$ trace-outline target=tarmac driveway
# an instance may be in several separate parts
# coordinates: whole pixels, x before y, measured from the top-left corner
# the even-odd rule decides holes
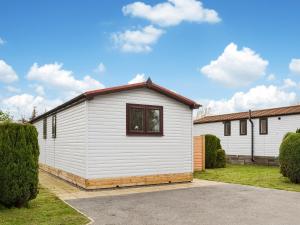
[[[130,194],[126,195],[97,197],[80,199],[67,200],[68,203],[86,214],[94,220],[94,224],[104,225],[209,225],[265,225],[296,225],[300,224],[300,193],[260,188],[240,185],[219,183],[218,185],[154,192]]]

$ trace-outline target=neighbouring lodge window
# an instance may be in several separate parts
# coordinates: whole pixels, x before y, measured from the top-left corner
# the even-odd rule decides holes
[[[268,134],[268,122],[267,118],[260,118],[259,123],[260,125],[259,126],[260,134]]]
[[[240,120],[240,135],[247,135],[247,120]]]
[[[47,137],[47,118],[44,118],[43,121],[43,138],[46,139]]]
[[[162,136],[163,134],[163,107],[159,106],[142,105],[132,104],[127,104],[127,123],[126,121],[127,129],[127,135],[151,135]]]
[[[224,136],[230,136],[231,134],[231,125],[230,121],[225,121],[224,124]]]
[[[52,118],[52,138],[56,138],[56,115],[53,115]]]

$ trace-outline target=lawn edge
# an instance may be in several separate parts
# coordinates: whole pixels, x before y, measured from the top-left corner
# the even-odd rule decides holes
[[[293,192],[300,193],[300,191],[296,191],[283,189],[276,188],[266,187],[253,185],[245,184],[231,182],[219,181],[207,179],[203,179],[197,178],[194,177],[194,179],[209,181],[220,183],[226,184],[230,184],[239,185],[253,187],[257,188],[261,188],[273,190],[282,191]]]

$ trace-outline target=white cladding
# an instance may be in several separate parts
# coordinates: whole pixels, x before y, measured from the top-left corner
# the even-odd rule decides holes
[[[142,88],[97,96],[90,100],[76,105],[57,113],[57,136],[54,140],[51,135],[52,129],[51,123],[52,117],[47,118],[48,123],[47,130],[47,139],[43,139],[43,119],[35,123],[39,134],[40,156],[40,162],[86,178],[99,178],[128,176],[149,175],[192,172],[192,157],[193,153],[192,144],[192,111],[189,106],[183,104],[173,99],[146,88]],[[163,123],[164,136],[126,136],[126,103],[163,106]]]
[[[86,102],[81,103],[60,112],[56,113],[57,120],[57,124],[56,139],[52,138],[52,116],[47,116],[47,138],[43,140],[43,120],[40,120],[34,124],[38,131],[38,138],[40,149],[40,153],[39,162],[74,174],[85,177],[86,173],[86,137],[87,127],[86,120],[87,122],[86,111]]]
[[[88,148],[87,161],[88,169],[87,173],[89,178],[115,177],[126,176],[149,175],[176,173],[192,172],[192,110],[186,105],[156,92],[146,88],[127,91],[99,96],[88,102]],[[126,103],[141,104],[163,106],[163,117],[164,135],[160,137],[146,136],[126,136]]]
[[[290,131],[294,131],[298,128],[300,128],[300,115],[285,115],[287,116],[268,117],[268,134],[264,135],[259,134],[259,119],[253,119],[254,125],[254,156],[279,156],[279,148],[283,137],[286,133]],[[213,134],[220,138],[222,146],[228,155],[251,155],[251,125],[248,119],[247,124],[247,135],[240,135],[239,128],[240,130],[240,120],[231,121],[231,136],[224,136],[224,126],[223,122],[218,122],[199,124],[194,124],[194,135]]]

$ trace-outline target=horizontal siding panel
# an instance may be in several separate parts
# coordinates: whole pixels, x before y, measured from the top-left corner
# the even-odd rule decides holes
[[[100,96],[88,102],[88,138],[89,142],[88,151],[88,174],[89,178],[128,176],[190,172],[192,172],[192,110],[187,106],[163,95],[148,89],[138,89],[134,90]],[[160,137],[130,136],[126,136],[126,103],[138,104],[155,105],[163,106],[164,136]]]
[[[84,177],[86,176],[86,135],[87,125],[86,108],[85,101],[72,107],[60,112],[56,114],[57,118],[57,135],[56,139],[52,139],[52,116],[47,118],[47,140],[42,139],[43,137],[43,132],[42,127],[43,121],[41,120],[34,124],[37,128],[38,126],[40,153],[41,152],[40,162],[71,173]]]

